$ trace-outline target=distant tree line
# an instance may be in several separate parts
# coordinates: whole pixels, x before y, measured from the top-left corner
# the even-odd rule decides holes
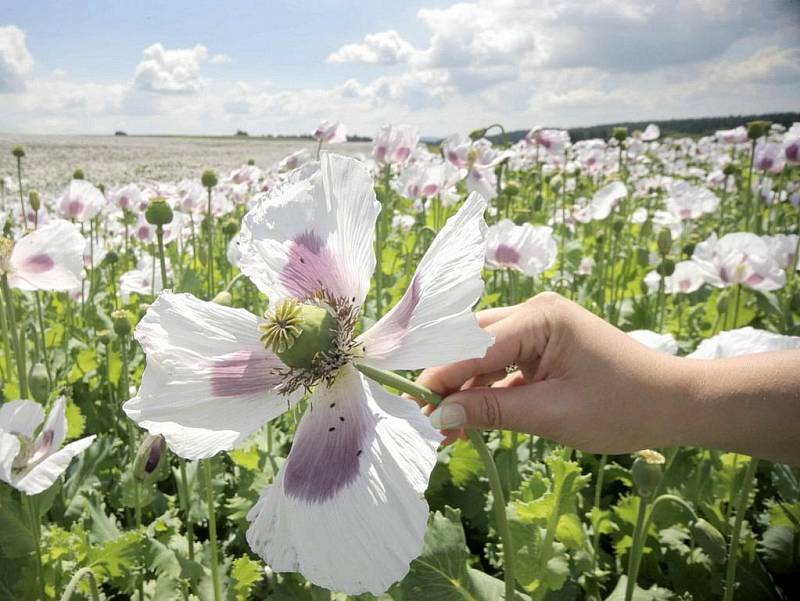
[[[669,137],[686,136],[699,137],[713,134],[716,130],[730,129],[754,120],[764,120],[780,124],[788,128],[795,122],[800,122],[800,112],[783,112],[755,115],[738,115],[698,118],[620,122],[584,127],[568,128],[572,140],[577,141],[594,138],[609,139],[612,135],[613,129],[619,127],[626,127],[631,133],[637,130],[644,130],[649,123],[655,123],[660,127],[662,137]],[[507,140],[513,143],[523,139],[529,130],[516,130],[507,133]],[[503,137],[499,136],[490,136],[490,140],[496,143],[502,143]]]

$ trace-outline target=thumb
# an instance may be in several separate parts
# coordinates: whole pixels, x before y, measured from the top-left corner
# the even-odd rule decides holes
[[[559,384],[551,380],[518,386],[508,387],[476,387],[457,392],[447,397],[429,416],[431,424],[437,429],[446,430],[465,428],[472,429],[506,429],[546,436],[553,431],[558,419],[556,414],[560,404],[556,400],[559,395]]]

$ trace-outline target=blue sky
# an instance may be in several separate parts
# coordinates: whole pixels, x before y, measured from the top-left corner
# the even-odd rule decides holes
[[[637,0],[502,0],[386,2],[260,2],[51,2],[5,0],[0,7],[0,132],[107,133],[119,128],[138,133],[230,133],[240,127],[252,132],[308,132],[322,118],[344,121],[350,132],[373,133],[383,122],[412,122],[428,135],[441,135],[499,121],[514,129],[540,124],[572,126],[624,119],[647,119],[800,109],[800,3],[787,0],[683,0],[676,2]]]

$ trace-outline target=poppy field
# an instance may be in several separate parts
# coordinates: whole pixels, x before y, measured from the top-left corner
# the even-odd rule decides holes
[[[437,405],[442,396],[414,382],[422,369],[484,356],[494,341],[479,325],[474,312],[521,303],[541,293],[556,293],[582,306],[658,352],[707,359],[800,347],[800,127],[758,121],[703,137],[666,136],[653,123],[641,132],[616,128],[608,139],[571,140],[567,130],[536,128],[513,144],[499,125],[425,144],[411,125],[385,125],[369,144],[349,144],[339,122],[322,122],[303,146],[281,142],[279,160],[251,159],[246,142],[225,149],[238,166],[231,171],[209,161],[185,178],[178,156],[170,173],[130,163],[93,171],[67,152],[56,168],[24,145],[5,144],[0,209],[0,379],[0,600],[415,600],[780,601],[800,597],[800,470],[724,450],[691,447],[644,449],[632,455],[596,455],[541,437],[503,430],[471,431],[447,443],[419,405]]]

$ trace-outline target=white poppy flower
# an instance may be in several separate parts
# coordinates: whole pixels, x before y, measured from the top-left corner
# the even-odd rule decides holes
[[[80,284],[81,273],[83,266],[83,254],[86,241],[75,225],[63,220],[54,220],[30,233],[15,243],[8,239],[0,239],[0,273],[6,273],[10,287],[28,291],[39,290],[69,290]]]
[[[702,341],[694,352],[688,355],[689,358],[708,359],[730,357],[765,352],[770,352],[800,348],[800,337],[783,335],[748,327],[722,332],[711,338]]]
[[[318,141],[330,144],[342,143],[347,141],[345,126],[339,122],[330,122],[326,120],[322,120],[312,133],[312,136]]]
[[[799,238],[798,234],[778,234],[771,236],[762,236],[762,238],[767,244],[773,256],[776,260],[781,268],[786,269],[795,269],[800,270],[800,262],[796,255],[798,246]]]
[[[628,192],[626,187],[621,181],[614,181],[597,191],[589,204],[593,220],[605,220],[618,205],[622,199],[626,197]]]
[[[670,195],[666,200],[667,210],[678,220],[697,219],[703,215],[715,212],[719,206],[720,202],[719,198],[706,188],[690,184],[684,181],[680,181],[671,186]]]
[[[489,267],[496,268],[512,267],[529,276],[535,276],[545,271],[554,265],[558,252],[557,243],[553,236],[553,228],[546,226],[534,226],[528,222],[518,226],[508,219],[504,219],[489,228],[487,243],[486,262]]]
[[[635,330],[626,333],[638,342],[653,350],[671,355],[676,355],[678,351],[678,346],[672,334],[659,334],[650,330]]]
[[[120,209],[134,211],[138,210],[138,205],[142,192],[136,184],[129,184],[113,191],[110,196]]]
[[[357,371],[354,364],[386,369],[414,369],[483,356],[492,339],[480,329],[471,308],[482,293],[481,273],[485,251],[484,199],[472,194],[433,241],[399,303],[366,332],[355,338],[353,330],[375,269],[374,230],[380,208],[367,167],[355,159],[323,153],[320,162],[304,165],[245,216],[240,237],[241,269],[269,299],[274,311],[262,319],[244,310],[202,301],[188,294],[163,293],[149,309],[135,331],[148,359],[138,396],[125,403],[125,413],[153,434],[163,434],[173,451],[188,459],[206,458],[233,447],[298,401],[304,386],[313,388],[286,462],[250,512],[247,539],[253,549],[276,571],[299,571],[314,584],[351,594],[381,593],[407,573],[410,561],[420,553],[428,515],[424,494],[441,437],[413,402],[392,394]],[[289,356],[310,338],[321,344],[300,356]],[[308,337],[291,329],[303,327]]]
[[[378,163],[403,165],[407,162],[419,140],[418,128],[407,125],[386,125],[382,126],[373,143],[372,155]]]
[[[729,233],[718,239],[715,232],[705,241],[696,246],[692,259],[699,266],[707,282],[717,287],[724,287],[734,284],[741,284],[753,289],[770,291],[782,288],[786,282],[786,276],[764,240],[755,234],[744,232]]]
[[[37,430],[44,420],[44,411],[39,403],[29,400],[10,401],[0,406],[0,480],[29,495],[38,494],[48,489],[67,468],[74,457],[86,449],[96,437],[93,435],[77,440],[60,449],[67,432],[67,421],[65,415],[65,400],[61,396],[55,403],[41,429]]]
[[[57,201],[57,208],[62,218],[83,222],[93,219],[107,203],[101,191],[88,181],[73,179]]]

